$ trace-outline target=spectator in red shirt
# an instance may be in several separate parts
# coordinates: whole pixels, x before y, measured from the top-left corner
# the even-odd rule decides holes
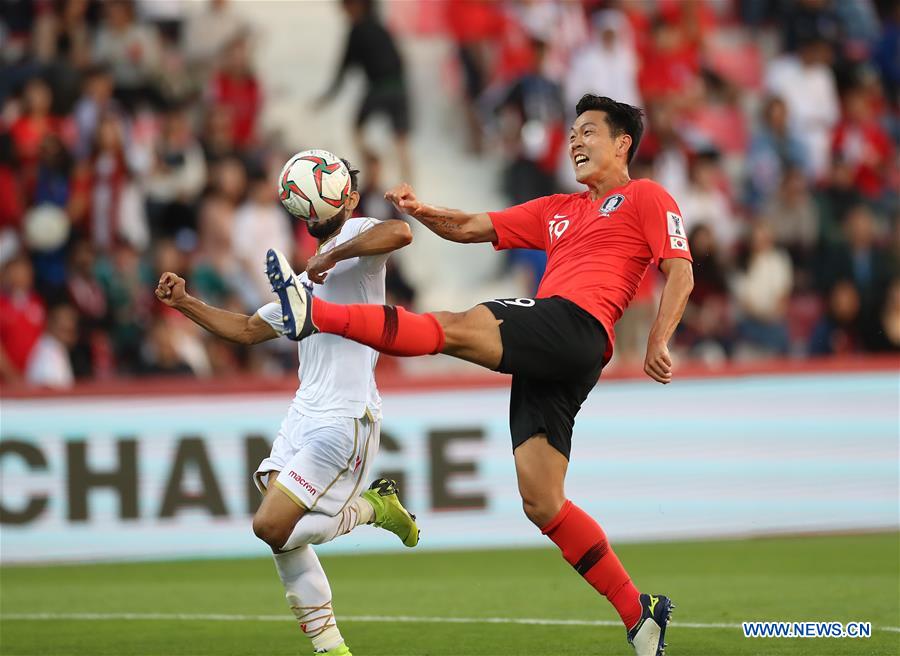
[[[212,80],[210,93],[213,104],[218,108],[225,108],[230,112],[233,143],[240,149],[253,144],[255,138],[256,118],[261,109],[263,100],[260,86],[252,70],[250,60],[248,36],[240,35],[229,43],[222,55],[222,67]]]
[[[893,159],[894,150],[891,138],[879,123],[874,113],[868,92],[861,86],[848,91],[845,97],[843,117],[836,127],[833,136],[832,145],[835,158],[845,161],[853,168],[854,182],[859,191],[870,199],[877,199],[886,191],[889,170]]]
[[[641,93],[646,102],[665,97],[676,96],[683,93],[696,81],[699,71],[698,51],[685,38],[680,27],[660,21],[653,26],[652,41],[643,53],[641,70],[639,74],[638,81]]]
[[[12,123],[10,130],[18,163],[18,168],[23,191],[28,199],[33,196],[41,144],[46,136],[51,135],[61,136],[63,123],[61,119],[51,114],[53,98],[52,90],[46,82],[40,78],[33,78],[27,82],[22,94],[23,106],[23,114]]]
[[[95,247],[102,251],[109,251],[117,240],[123,239],[140,249],[145,248],[149,240],[149,233],[142,196],[132,178],[132,174],[127,159],[124,140],[124,125],[116,115],[107,114],[100,119],[94,141],[93,150],[90,160],[81,163],[75,171],[71,187],[69,209],[74,224],[90,236]]]
[[[25,370],[30,353],[43,332],[45,321],[45,308],[43,302],[33,288],[34,283],[33,268],[24,250],[16,255],[4,265],[0,277],[0,374],[5,382],[14,382],[20,379]]]
[[[6,226],[18,226],[24,214],[24,210],[20,184],[17,174],[17,164],[15,158],[14,149],[11,137],[8,133],[0,133],[0,229]]]
[[[502,28],[503,22],[502,7],[496,3],[485,0],[452,0],[446,4],[446,18],[449,31],[456,44],[458,58],[464,82],[465,101],[464,105],[471,146],[476,153],[481,151],[482,144],[481,124],[474,104],[487,84],[490,73],[490,60],[491,42]]]

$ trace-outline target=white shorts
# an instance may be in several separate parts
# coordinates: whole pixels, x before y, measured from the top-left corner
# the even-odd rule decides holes
[[[275,484],[299,505],[309,510],[333,516],[339,514],[349,502],[364,491],[364,485],[379,448],[381,422],[366,417],[359,419],[344,417],[323,418],[303,416],[292,407],[283,421],[268,457],[261,462],[254,476],[257,487],[265,494],[266,485],[263,479],[268,472],[279,471]]]

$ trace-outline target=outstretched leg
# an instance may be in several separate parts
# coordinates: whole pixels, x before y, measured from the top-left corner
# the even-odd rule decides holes
[[[494,370],[499,366],[502,350],[498,321],[486,307],[479,305],[461,313],[443,312],[416,314],[401,307],[374,305],[338,305],[313,297],[312,316],[313,322],[320,331],[339,335],[367,345],[383,353],[399,356],[415,356],[442,353],[472,362]]]
[[[278,295],[282,308],[285,335],[294,340],[300,340],[317,332],[335,334],[369,346],[385,354],[399,356],[416,356],[443,353],[492,369],[499,367],[503,351],[499,326],[500,322],[486,306],[478,305],[463,313],[443,312],[417,314],[395,306],[364,304],[343,305],[329,302],[313,296],[308,289],[300,285],[286,258],[278,251],[272,249],[267,252],[267,273],[274,292]]]

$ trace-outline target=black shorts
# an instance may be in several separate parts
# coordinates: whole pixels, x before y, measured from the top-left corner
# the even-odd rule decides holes
[[[605,329],[598,320],[574,303],[560,297],[543,298],[500,299],[483,303],[499,320],[503,354],[497,371],[512,374],[510,406],[510,426],[513,450],[539,432],[545,434],[550,444],[568,458],[570,454],[574,419],[586,397],[596,384],[604,365],[608,339]]]
[[[382,114],[390,119],[394,133],[401,136],[408,134],[410,127],[410,119],[407,94],[403,86],[378,89],[370,89],[364,98],[358,111],[356,122],[356,127],[362,127],[372,115]]]

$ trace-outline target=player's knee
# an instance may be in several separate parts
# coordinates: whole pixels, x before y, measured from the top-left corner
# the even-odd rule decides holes
[[[258,514],[254,517],[252,526],[254,533],[258,538],[270,546],[274,549],[278,549],[282,547],[290,536],[290,530],[280,525],[267,516]]]
[[[552,521],[559,511],[563,502],[558,500],[555,495],[537,494],[520,491],[523,505],[523,510],[527,518],[540,529]]]

